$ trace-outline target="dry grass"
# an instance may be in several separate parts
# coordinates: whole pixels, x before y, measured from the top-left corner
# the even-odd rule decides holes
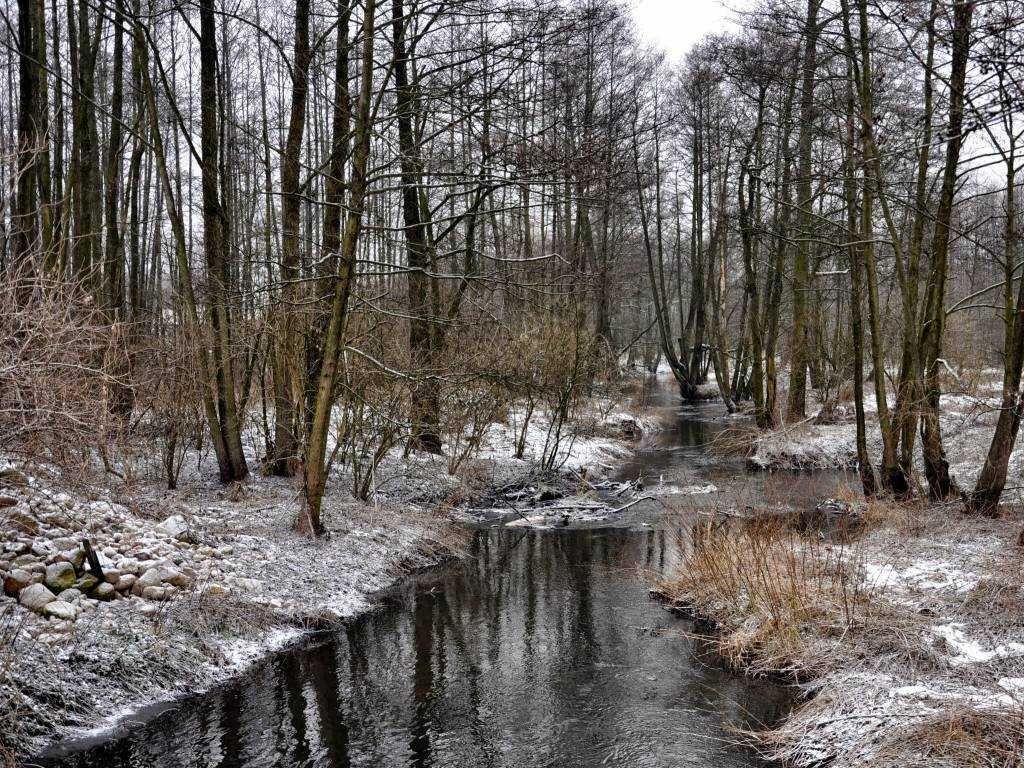
[[[907,760],[912,754],[915,768],[935,768],[953,766],[960,768],[1021,768],[1024,764],[1024,708],[1011,710],[952,709],[940,712],[917,725],[900,731],[899,735],[883,745],[878,755],[869,765],[877,766],[911,765]]]
[[[0,768],[12,768],[16,765],[13,744],[20,731],[19,723],[20,697],[16,688],[9,684],[9,671],[14,661],[14,650],[15,640],[20,630],[20,625],[15,619],[15,611],[11,608],[2,608],[0,612]]]
[[[709,454],[716,457],[725,458],[746,458],[750,456],[756,446],[756,438],[762,434],[752,424],[738,424],[727,426],[713,435],[707,447]]]
[[[854,549],[802,538],[779,523],[762,523],[731,534],[713,521],[703,520],[695,528],[693,547],[689,547],[677,575],[658,588],[667,596],[691,607],[697,614],[713,618],[719,626],[717,643],[723,655],[732,663],[755,673],[782,672],[798,677],[817,672],[828,663],[816,650],[822,647],[819,638],[841,636],[865,621],[869,598],[858,576],[858,552]]]

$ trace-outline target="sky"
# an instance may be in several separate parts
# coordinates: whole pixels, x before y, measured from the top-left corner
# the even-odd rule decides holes
[[[646,40],[667,53],[673,60],[681,58],[694,43],[707,33],[722,30],[732,26],[733,15],[725,5],[735,6],[735,1],[724,0],[633,0],[633,11],[639,33]]]

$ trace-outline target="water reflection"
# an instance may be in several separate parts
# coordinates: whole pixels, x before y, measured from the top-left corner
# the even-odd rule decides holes
[[[718,437],[729,428],[735,430],[749,423],[741,419],[727,418],[724,406],[718,400],[684,405],[674,383],[665,376],[647,380],[645,397],[652,405],[662,425],[662,429],[646,437],[630,459],[624,463],[616,476],[623,481],[640,478],[648,489],[659,496],[658,502],[645,510],[633,510],[636,518],[655,510],[668,508],[679,512],[710,508],[802,511],[812,509],[823,498],[859,494],[859,481],[850,473],[838,471],[793,472],[789,471],[773,472],[748,471],[742,449],[723,456],[711,449]],[[711,493],[690,494],[688,489],[714,487]],[[734,430],[727,442],[736,443],[738,433]]]
[[[659,572],[671,566],[677,554],[676,533],[664,530],[547,532],[484,530],[473,541],[476,557],[463,566],[420,579],[393,596],[396,603],[311,647],[287,652],[254,669],[243,683],[188,702],[122,738],[51,763],[64,766],[203,767],[310,766],[459,766],[672,766],[701,763],[714,766],[758,765],[751,753],[725,744],[723,725],[775,720],[788,701],[786,691],[739,678],[718,668],[697,642],[683,635],[690,627],[648,600],[638,569]]]

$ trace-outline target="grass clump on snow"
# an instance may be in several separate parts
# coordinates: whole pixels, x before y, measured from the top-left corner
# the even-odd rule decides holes
[[[693,543],[674,577],[660,585],[659,592],[701,616],[712,618],[717,625],[716,642],[725,659],[754,673],[782,673],[802,678],[827,662],[814,651],[821,636],[840,636],[864,621],[868,607],[868,595],[857,575],[857,553],[848,547],[828,544],[814,539],[805,539],[781,524],[760,523],[732,533],[712,521],[701,520],[694,529]]]

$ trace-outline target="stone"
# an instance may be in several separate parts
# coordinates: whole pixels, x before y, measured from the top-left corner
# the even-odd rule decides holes
[[[5,551],[8,557],[12,556],[14,557],[23,556],[29,553],[31,548],[28,541],[19,540],[15,541],[7,542],[5,546]]]
[[[55,600],[45,605],[42,609],[43,615],[63,621],[74,621],[78,615],[78,608],[73,604],[59,600]]]
[[[70,603],[76,603],[82,598],[82,592],[74,588],[70,588],[63,591],[56,596],[58,600]]]
[[[150,587],[158,587],[163,583],[162,574],[162,569],[157,567],[153,567],[148,569],[137,579],[132,588],[134,594],[138,595],[142,595],[145,590]]]
[[[55,594],[75,586],[76,580],[75,568],[71,563],[64,561],[47,566],[45,573],[45,583]]]
[[[156,527],[157,530],[173,538],[182,539],[187,536],[189,529],[188,524],[183,515],[174,515],[159,523]]]
[[[13,507],[2,513],[8,522],[4,527],[15,531],[33,536],[37,535],[39,531],[39,523],[25,508]]]
[[[105,581],[111,584],[117,584],[122,574],[117,568],[104,568],[104,577]]]
[[[123,574],[115,585],[115,590],[119,592],[124,592],[130,590],[137,581],[137,577],[132,574]]]
[[[191,584],[192,579],[180,570],[169,568],[162,568],[161,573],[162,581],[167,584],[177,587],[185,587]]]
[[[44,584],[32,584],[21,590],[19,594],[19,602],[28,609],[37,612],[41,612],[44,607],[57,599],[54,595]]]
[[[84,573],[73,586],[84,592],[90,592],[99,582],[96,576],[91,573]]]
[[[76,570],[81,570],[85,563],[85,558],[86,558],[84,550],[79,548],[59,553],[57,558],[71,563]]]
[[[37,557],[45,559],[46,558],[53,553],[54,549],[51,543],[47,540],[43,539],[38,539],[32,545],[31,550]]]
[[[234,548],[228,544],[224,546],[220,547],[216,550],[219,556],[224,557],[231,556],[234,552]]]
[[[141,595],[144,599],[155,601],[162,601],[166,599],[168,595],[167,588],[156,586],[147,586],[142,590]]]
[[[125,557],[116,561],[116,568],[124,574],[129,574],[138,575],[139,569],[139,562],[136,558]]]
[[[5,594],[12,597],[16,597],[25,588],[33,583],[32,573],[19,568],[17,568],[7,573],[3,580],[3,589]]]
[[[113,600],[117,593],[114,585],[107,582],[99,583],[91,592],[90,596],[98,600],[105,601]]]

